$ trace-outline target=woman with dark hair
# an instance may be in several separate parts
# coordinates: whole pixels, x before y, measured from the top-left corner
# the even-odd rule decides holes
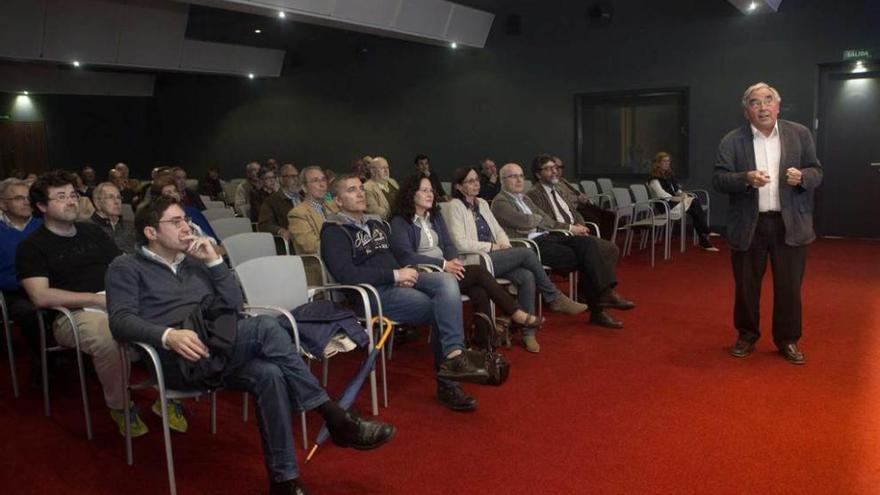
[[[475,311],[490,315],[490,298],[502,312],[509,315],[513,323],[529,333],[533,333],[542,324],[543,319],[522,310],[518,304],[483,266],[476,264],[465,265],[459,258],[458,253],[450,237],[440,212],[434,200],[434,193],[429,177],[423,174],[416,174],[402,183],[392,211],[391,230],[391,248],[400,263],[406,265],[429,264],[440,266],[445,272],[453,274],[459,282],[461,292],[471,299]],[[490,329],[482,318],[476,318],[475,323],[478,331],[477,340],[483,345]],[[532,352],[540,350],[526,348]]]
[[[717,252],[719,250],[713,246],[709,240],[710,231],[699,198],[683,190],[678,183],[671,168],[671,154],[662,151],[656,154],[649,173],[649,180],[647,186],[656,198],[663,199],[670,203],[671,209],[670,214],[679,219],[683,208],[691,218],[693,225],[699,236],[699,244],[701,248],[707,251]]]
[[[456,247],[460,252],[485,253],[492,259],[495,276],[510,279],[518,288],[518,300],[523,309],[534,314],[536,290],[539,290],[554,312],[569,314],[577,314],[586,311],[587,306],[572,300],[560,292],[550,280],[533,250],[523,247],[512,247],[508,237],[492,213],[488,203],[479,197],[480,183],[478,172],[472,167],[458,168],[454,173],[452,188],[453,198],[449,204],[445,220]],[[530,337],[524,336],[524,346],[539,347],[532,334]]]
[[[219,173],[217,168],[212,167],[208,169],[205,177],[199,182],[199,194],[207,196],[212,200],[225,200],[225,195],[222,182],[219,177]]]

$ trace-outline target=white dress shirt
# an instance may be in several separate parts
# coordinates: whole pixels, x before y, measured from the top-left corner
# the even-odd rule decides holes
[[[779,195],[780,177],[780,167],[781,147],[777,122],[770,135],[766,136],[753,125],[751,127],[754,145],[756,169],[765,172],[769,175],[770,181],[765,186],[758,188],[759,198],[759,212],[781,211]]]
[[[553,210],[554,217],[558,223],[572,224],[573,222],[574,216],[566,203],[562,197],[555,189],[555,187],[546,185],[547,184],[541,184],[550,200],[550,203]],[[557,202],[564,211],[564,213],[560,211],[557,206]]]

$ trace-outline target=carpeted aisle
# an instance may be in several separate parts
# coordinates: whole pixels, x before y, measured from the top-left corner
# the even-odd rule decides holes
[[[313,462],[302,468],[305,483],[313,494],[557,493],[646,494],[876,494],[880,481],[880,242],[823,239],[810,248],[804,294],[804,349],[809,363],[801,368],[788,364],[776,353],[769,335],[771,289],[765,284],[764,328],[767,334],[753,355],[740,361],[726,354],[735,337],[732,327],[732,282],[729,253],[706,253],[692,248],[651,270],[646,252],[623,259],[619,268],[620,291],[640,304],[634,311],[616,313],[627,325],[622,332],[586,326],[583,318],[548,315],[549,323],[539,335],[542,352],[534,356],[517,347],[504,352],[512,362],[511,379],[502,387],[465,386],[481,401],[477,413],[454,414],[435,403],[429,349],[422,341],[398,347],[390,367],[390,409],[383,409],[380,417],[398,425],[398,436],[382,450],[364,453],[324,445]],[[21,399],[12,399],[5,359],[0,370],[0,477],[3,493],[121,493],[132,494],[167,493],[160,423],[148,410],[150,399],[142,395],[138,401],[152,432],[135,442],[135,466],[125,465],[123,444],[100,401],[98,387],[91,389],[96,440],[86,442],[75,382],[56,384],[53,392],[54,416],[43,418],[39,391],[27,388],[27,359],[18,360],[25,393]],[[241,394],[224,392],[220,403],[219,435],[211,437],[207,402],[191,403],[191,432],[173,436],[180,494],[264,493],[267,485],[255,422],[242,423],[239,414]],[[331,390],[339,391],[357,363],[346,356],[332,364]],[[320,423],[311,415],[310,434],[315,436]],[[359,408],[368,411],[367,394],[361,393]]]

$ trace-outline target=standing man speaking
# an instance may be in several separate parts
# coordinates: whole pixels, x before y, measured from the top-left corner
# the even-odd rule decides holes
[[[742,102],[745,116],[750,123],[727,134],[720,142],[712,183],[716,191],[728,194],[727,235],[731,250],[735,285],[734,323],[739,337],[730,352],[734,357],[747,357],[760,337],[759,314],[762,280],[769,256],[772,269],[774,297],[772,334],[774,343],[786,360],[794,364],[805,364],[805,358],[798,346],[802,331],[801,287],[806,261],[806,245],[815,239],[812,216],[814,191],[821,183],[823,175],[810,131],[801,124],[777,119],[781,100],[778,90],[762,82],[751,86],[743,93]]]

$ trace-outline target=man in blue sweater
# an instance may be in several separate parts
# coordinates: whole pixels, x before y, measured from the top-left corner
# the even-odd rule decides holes
[[[22,180],[11,178],[0,182],[0,285],[9,313],[10,318],[16,322],[24,335],[34,359],[34,370],[39,370],[39,336],[36,309],[22,289],[16,275],[15,255],[19,243],[42,224],[42,219],[32,216],[32,208],[28,199],[28,185]]]
[[[290,336],[274,317],[260,316],[232,321],[234,335],[228,349],[213,348],[192,328],[183,327],[183,322],[199,307],[206,319],[221,313],[236,315],[243,303],[242,294],[232,274],[208,238],[195,236],[187,223],[185,212],[177,199],[161,196],[139,211],[134,222],[139,248],[136,253],[117,258],[106,271],[107,303],[113,337],[121,342],[142,341],[158,350],[167,386],[177,389],[205,388],[205,381],[186,374],[181,369],[201,365],[203,370],[217,362],[216,357],[225,353],[226,357],[206,379],[223,388],[245,390],[255,396],[265,462],[271,479],[270,494],[303,494],[294,449],[291,418],[292,410],[315,410],[326,420],[332,441],[339,446],[365,450],[381,446],[395,434],[394,426],[367,420],[342,408],[331,400],[299,356]]]
[[[473,411],[476,407],[477,401],[463,392],[455,380],[485,383],[488,377],[487,370],[472,363],[464,344],[461,296],[456,278],[451,273],[420,273],[414,268],[400,266],[390,250],[388,227],[378,218],[365,215],[366,206],[364,186],[356,175],[339,176],[334,185],[336,190],[335,202],[340,209],[338,216],[328,218],[321,231],[321,255],[330,273],[338,282],[348,284],[368,283],[376,287],[380,297],[384,314],[394,321],[404,324],[431,324],[436,334],[431,340],[438,383],[437,400],[454,411]]]

